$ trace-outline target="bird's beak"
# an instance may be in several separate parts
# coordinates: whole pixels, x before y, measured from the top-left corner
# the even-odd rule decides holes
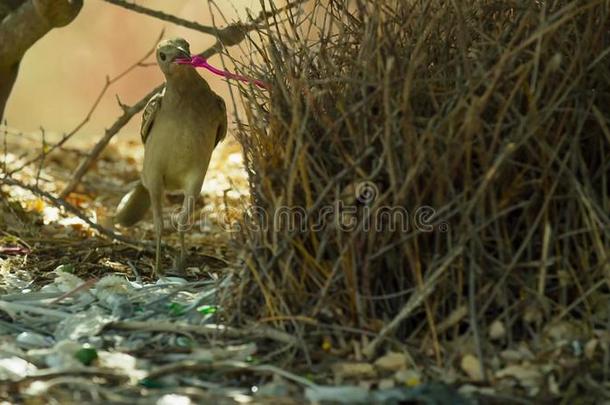
[[[178,46],[177,48],[179,51],[178,58],[183,58],[190,59],[191,57],[190,52],[183,48]]]

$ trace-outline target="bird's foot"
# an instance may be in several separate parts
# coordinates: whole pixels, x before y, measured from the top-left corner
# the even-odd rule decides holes
[[[159,266],[154,266],[152,270],[152,275],[153,279],[159,279],[165,276],[165,271]]]
[[[168,275],[182,276],[186,275],[185,265],[186,261],[184,257],[181,255],[179,255],[175,258],[172,269],[169,270]]]

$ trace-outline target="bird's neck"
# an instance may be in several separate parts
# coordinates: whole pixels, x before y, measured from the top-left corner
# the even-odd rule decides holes
[[[202,88],[206,89],[210,88],[207,82],[198,74],[194,68],[185,66],[185,68],[166,76],[166,93],[164,97],[180,97],[193,92],[198,92],[202,90]]]

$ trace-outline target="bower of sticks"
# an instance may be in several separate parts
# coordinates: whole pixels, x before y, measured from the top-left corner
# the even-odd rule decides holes
[[[553,377],[560,388],[591,392],[591,384],[607,391],[610,262],[608,178],[610,145],[609,6],[608,2],[522,1],[411,2],[386,0],[377,2],[319,1],[307,20],[268,33],[268,45],[261,51],[262,75],[273,83],[271,96],[246,90],[240,94],[247,110],[238,136],[244,149],[254,209],[248,210],[244,227],[244,272],[236,302],[241,317],[259,317],[322,347],[327,342],[333,353],[355,353],[373,359],[382,348],[405,349],[436,367],[460,366],[469,369],[467,353],[476,358],[482,379],[495,378],[503,349],[526,344],[538,361],[540,353],[574,364]],[[605,349],[580,356],[570,344],[595,346],[603,340]]]
[[[68,147],[67,143],[89,118],[53,145],[44,144],[18,156],[5,122],[0,198],[0,398],[11,401],[71,403],[83,398],[100,403],[415,403],[420,404],[487,403],[600,403],[610,400],[610,50],[610,2],[603,0],[507,1],[303,0],[281,5],[262,1],[263,12],[246,22],[219,24],[216,44],[201,55],[222,54],[222,62],[242,75],[267,83],[265,88],[246,82],[228,82],[229,138],[215,153],[198,207],[205,214],[186,238],[190,246],[186,279],[163,285],[150,277],[154,237],[151,218],[131,230],[113,229],[108,220],[122,194],[137,180],[143,152],[139,144],[119,149],[109,140],[144,107],[147,97],[130,106],[119,101],[123,114],[91,151]],[[168,19],[129,2],[107,1],[157,18]],[[164,246],[170,253],[179,246],[176,232],[164,236]],[[149,53],[123,74],[108,80],[100,98],[114,82],[149,59]],[[236,57],[229,47],[240,43],[251,51]],[[180,205],[180,197],[169,196],[167,212]],[[45,217],[52,206],[54,219]]]

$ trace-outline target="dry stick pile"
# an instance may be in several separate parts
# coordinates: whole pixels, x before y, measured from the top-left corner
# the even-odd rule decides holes
[[[241,91],[247,107],[240,135],[252,184],[253,208],[243,224],[247,263],[239,296],[242,312],[271,320],[289,330],[301,331],[304,325],[329,324],[360,328],[378,335],[363,351],[371,356],[385,338],[394,337],[413,342],[426,337],[440,362],[443,357],[442,342],[473,333],[480,356],[486,352],[482,329],[498,318],[506,324],[509,341],[529,340],[547,323],[561,319],[583,319],[588,328],[601,328],[608,320],[594,317],[595,300],[608,294],[610,230],[608,187],[610,140],[610,7],[606,1],[500,2],[476,1],[451,2],[319,0],[304,20],[279,23],[260,33],[268,42],[260,50],[264,73],[244,67],[244,74],[267,76],[274,89],[270,96],[252,88]],[[534,307],[536,314],[524,322],[522,315]]]

